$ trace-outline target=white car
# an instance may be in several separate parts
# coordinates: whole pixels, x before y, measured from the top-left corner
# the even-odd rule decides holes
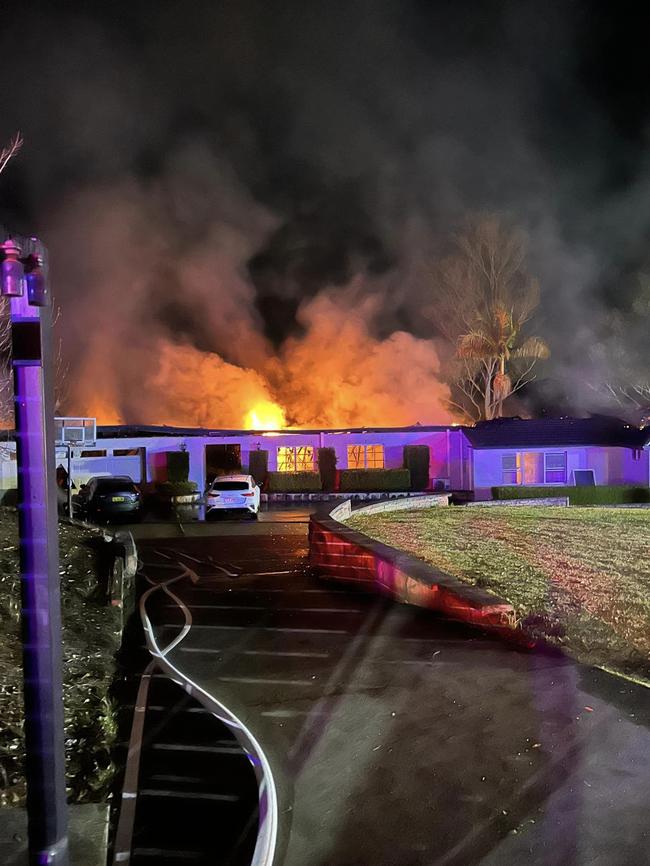
[[[260,490],[251,475],[233,474],[218,477],[214,480],[206,492],[205,500],[206,504],[206,519],[218,511],[234,510],[245,511],[254,517],[258,514],[260,503]]]

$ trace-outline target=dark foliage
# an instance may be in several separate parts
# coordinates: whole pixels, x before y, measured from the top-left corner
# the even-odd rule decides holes
[[[427,490],[429,483],[429,474],[430,452],[429,447],[425,445],[409,445],[404,447],[404,467],[410,471],[411,485],[410,489],[416,491]]]

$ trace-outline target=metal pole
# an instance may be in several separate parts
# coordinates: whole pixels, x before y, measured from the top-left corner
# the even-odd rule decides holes
[[[68,516],[71,521],[73,517],[72,498],[72,447],[68,442],[67,447],[67,471],[68,475],[67,482],[67,498]]]
[[[18,475],[19,522],[22,605],[27,797],[30,866],[68,866],[68,852],[62,681],[62,645],[55,466],[50,307],[31,306],[25,292],[22,297],[11,297],[12,347]]]

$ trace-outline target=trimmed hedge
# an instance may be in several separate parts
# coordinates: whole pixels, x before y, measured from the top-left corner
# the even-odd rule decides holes
[[[157,483],[155,488],[158,493],[163,496],[180,496],[194,494],[197,490],[197,485],[195,482],[186,480],[174,482],[170,481]]]
[[[167,481],[172,483],[187,482],[189,475],[189,453],[185,451],[170,451],[166,453],[167,477]]]
[[[272,493],[312,493],[321,492],[321,479],[319,472],[304,471],[302,472],[269,472],[267,476],[267,492]]]
[[[318,463],[320,476],[321,480],[322,490],[328,492],[334,492],[336,484],[336,475],[337,457],[335,449],[331,447],[318,448]]]
[[[430,448],[426,445],[409,445],[404,447],[403,452],[404,466],[410,471],[411,483],[410,489],[414,491],[422,491],[427,489],[429,485]]]
[[[268,475],[268,450],[259,449],[249,452],[249,473],[260,487],[265,483]]]
[[[586,486],[582,487],[568,486],[552,486],[538,487],[516,486],[500,486],[491,488],[493,499],[511,500],[515,499],[568,497],[570,505],[597,505],[643,503],[650,503],[650,488],[637,486]]]
[[[340,476],[340,492],[360,492],[409,491],[411,482],[409,469],[364,469],[342,470]]]

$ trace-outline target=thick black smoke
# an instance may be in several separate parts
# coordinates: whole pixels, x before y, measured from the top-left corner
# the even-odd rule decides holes
[[[307,411],[299,409],[301,338],[314,354],[328,329],[316,325],[319,310],[340,323],[353,319],[353,332],[376,361],[374,392],[387,388],[383,365],[410,359],[385,349],[395,332],[413,340],[414,377],[432,388],[431,409],[389,420],[444,420],[444,388],[436,385],[437,353],[419,342],[438,336],[427,316],[430,272],[450,230],[472,211],[497,210],[530,231],[530,270],[541,279],[543,303],[536,329],[552,346],[540,386],[527,395],[532,408],[602,408],[589,384],[607,377],[616,348],[621,320],[612,310],[632,311],[633,293],[621,294],[644,259],[650,221],[649,169],[643,149],[648,100],[642,69],[641,23],[599,12],[594,3],[550,4],[511,2],[476,4],[404,2],[166,2],[68,4],[55,14],[37,2],[5,15],[0,42],[4,92],[0,102],[3,136],[22,128],[26,150],[2,178],[0,221],[28,233],[40,232],[50,245],[76,409],[128,419],[235,423],[252,399],[279,400],[296,423],[319,420],[327,395],[302,394]],[[199,368],[206,388],[177,410],[177,391],[187,391]],[[366,409],[351,398],[330,421],[351,421]],[[648,352],[639,344],[633,365],[643,371]]]

